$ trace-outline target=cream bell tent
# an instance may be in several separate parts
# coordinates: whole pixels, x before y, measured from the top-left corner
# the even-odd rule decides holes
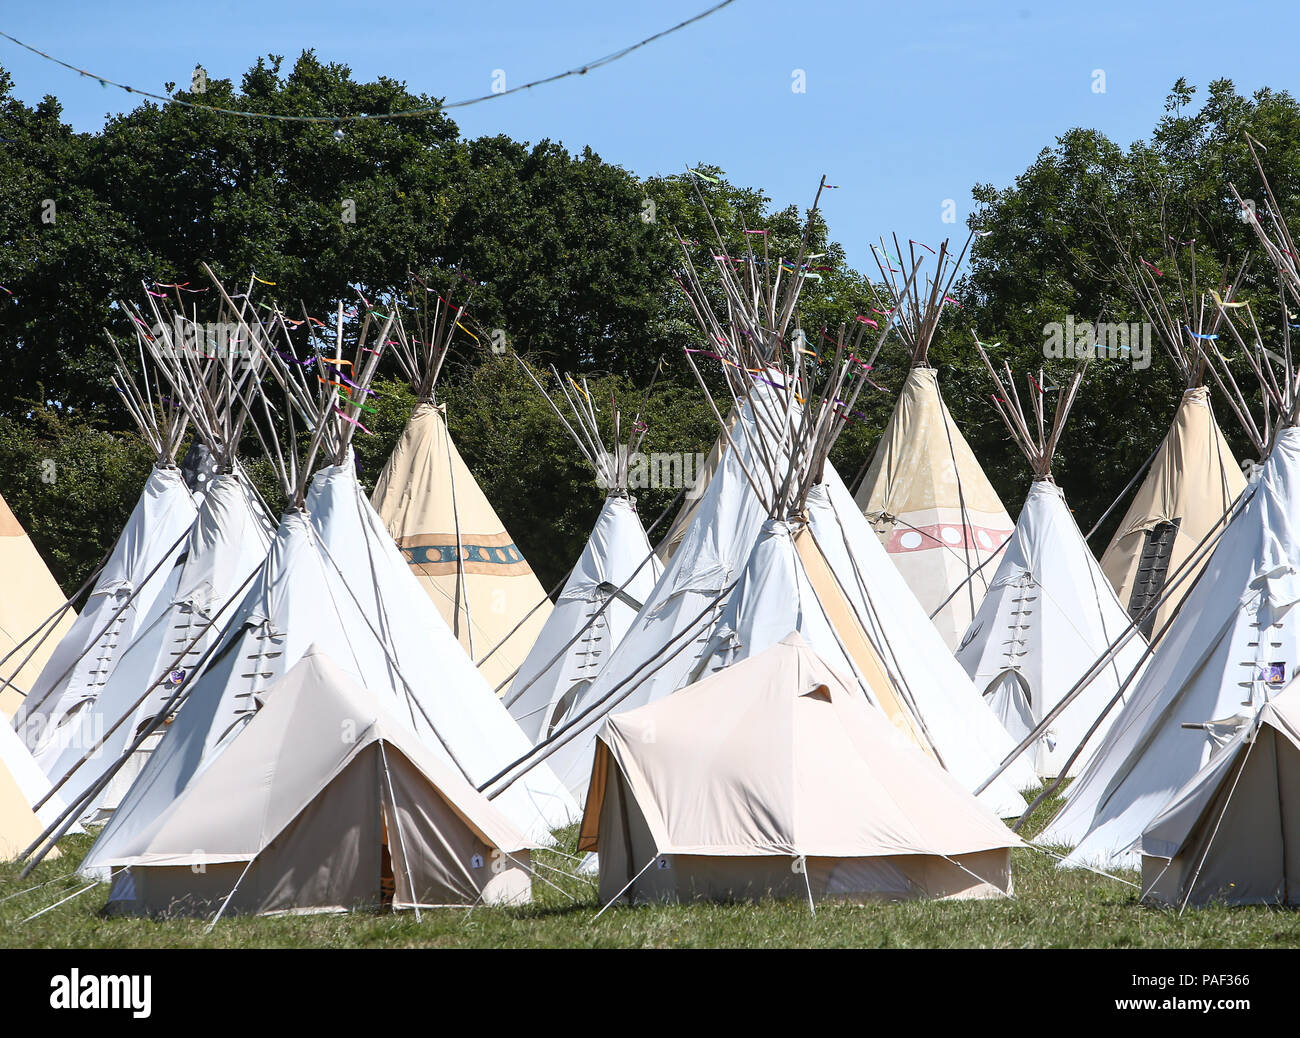
[[[1225,524],[1202,548],[1209,561],[1194,557],[1184,569],[1202,568],[1107,736],[1071,789],[1067,802],[1040,837],[1045,841],[1075,845],[1066,865],[1120,864],[1138,866],[1138,843],[1149,823],[1210,759],[1215,743],[1201,728],[1206,722],[1255,712],[1293,677],[1300,657],[1300,579],[1300,531],[1295,522],[1300,513],[1300,402],[1296,370],[1283,355],[1260,349],[1251,330],[1255,320],[1246,301],[1244,316],[1226,316],[1230,301],[1219,304],[1225,315],[1223,330],[1232,336],[1256,370],[1265,404],[1276,419],[1276,432],[1270,437],[1251,419],[1244,395],[1235,399],[1235,409],[1265,461]],[[1252,221],[1293,305],[1300,303],[1300,274],[1251,215]],[[1225,366],[1224,357],[1212,343],[1205,347],[1216,372]],[[1165,594],[1183,594],[1176,578],[1171,578]],[[1264,431],[1274,426],[1266,417]]]
[[[1300,702],[1295,681],[1252,714],[1208,723],[1203,728],[1216,744],[1208,761],[1146,827],[1141,838],[1143,899],[1181,907],[1206,903],[1300,905]]]
[[[182,407],[165,393],[140,350],[143,373],[138,384],[120,363],[114,382],[156,460],[139,499],[102,570],[79,617],[51,655],[14,717],[14,725],[39,763],[48,770],[67,747],[75,716],[97,698],[156,603],[175,592],[175,564],[197,512],[197,502],[176,464],[176,453],[188,424]]]
[[[6,589],[0,596],[0,719],[4,723],[15,714],[55,648],[66,637],[76,618],[75,611],[65,605],[64,595],[27,534],[4,500],[0,496],[0,567],[6,575]]]
[[[691,676],[692,681],[763,653],[793,628],[831,667],[855,681],[857,690],[908,741],[948,771],[963,789],[976,789],[1013,745],[1005,732],[996,732],[997,721],[967,683],[946,690],[931,682],[901,683],[875,642],[835,578],[810,526],[794,515],[788,520],[768,519],[760,533],[743,572],[715,626],[709,647]],[[1010,817],[1023,812],[1025,801],[1007,776],[981,793],[979,800],[989,812]]]
[[[890,317],[911,353],[911,367],[855,498],[898,568],[951,649],[956,649],[988,586],[995,559],[1012,531],[1014,525],[940,396],[936,370],[928,365],[928,351],[962,258],[952,261],[946,241],[939,249],[934,277],[925,278],[924,291],[904,292],[898,281],[900,272],[882,246],[875,255],[890,295]],[[908,258],[899,265],[914,279],[925,261],[911,244]]]
[[[1034,477],[1012,536],[956,656],[1018,744],[1069,694],[1072,699],[1025,754],[1041,777],[1078,773],[1102,739],[1116,712],[1111,704],[1146,661],[1146,644],[1140,635],[1112,648],[1130,628],[1130,619],[1090,551],[1052,474],[1052,459],[1085,372],[1082,364],[1063,385],[1052,386],[1041,371],[1025,385],[1033,411],[1025,416],[1009,364],[1004,363],[1005,378],[994,367],[982,345],[976,344],[998,390],[993,403],[1029,462]],[[1056,394],[1055,408],[1047,397]]]
[[[390,907],[399,909],[523,903],[531,898],[528,842],[457,770],[429,750],[392,710],[390,696],[370,693],[331,660],[319,646],[312,646],[284,676],[262,693],[260,709],[239,734],[148,829],[123,846],[106,863],[117,873],[109,897],[109,911],[152,915],[260,913]]]
[[[414,337],[398,324],[395,352],[416,394],[417,405],[391,456],[377,480],[371,500],[425,590],[493,688],[504,690],[528,655],[552,610],[549,598],[460,455],[447,428],[445,406],[434,401],[435,385],[463,309],[452,312],[437,296],[431,320],[417,322]]]
[[[602,901],[752,900],[766,896],[850,900],[1001,897],[1011,894],[1010,848],[1022,842],[927,756],[905,739],[861,695],[852,679],[833,670],[794,633],[761,653],[710,676],[661,701],[607,718],[601,731],[578,847],[599,853],[599,893]]]
[[[1186,294],[1180,294],[1178,312],[1171,308],[1154,276],[1147,268],[1130,261],[1118,267],[1184,381],[1185,388],[1170,429],[1159,446],[1142,483],[1101,558],[1101,566],[1131,616],[1142,617],[1141,628],[1146,637],[1163,628],[1178,609],[1182,596],[1172,596],[1153,612],[1146,607],[1159,597],[1168,577],[1181,571],[1202,541],[1225,522],[1233,504],[1247,483],[1215,418],[1208,388],[1202,384],[1207,372],[1206,353],[1199,345],[1220,332],[1223,313],[1216,308],[1188,306]],[[1170,254],[1162,264],[1168,277],[1184,284],[1176,255]],[[1196,288],[1196,263],[1191,262],[1187,283],[1192,301],[1200,298]]]
[[[504,701],[526,735],[534,740],[551,730],[579,690],[594,679],[622,639],[663,570],[651,547],[628,487],[628,460],[637,453],[647,428],[639,415],[633,417],[625,436],[621,435],[622,414],[611,400],[609,425],[614,449],[606,449],[586,380],[572,383],[572,392],[556,371],[555,380],[567,403],[570,421],[521,360],[521,366],[538,387],[595,472],[598,484],[607,493],[591,534],[535,644],[520,669]]]

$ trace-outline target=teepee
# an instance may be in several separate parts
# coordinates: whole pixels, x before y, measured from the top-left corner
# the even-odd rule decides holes
[[[418,909],[448,905],[519,904],[531,898],[528,841],[453,767],[428,749],[393,710],[391,698],[365,689],[318,646],[311,646],[298,662],[265,692],[264,704],[226,750],[190,784],[152,825],[106,860],[116,873],[107,908],[114,914],[189,915],[393,908]]]
[[[624,437],[623,416],[615,400],[610,400],[608,424],[612,447],[608,449],[587,380],[565,382],[557,370],[552,373],[567,406],[568,417],[520,358],[520,364],[547,401],[595,473],[598,485],[607,493],[593,529],[546,622],[504,699],[513,717],[532,740],[550,732],[579,691],[594,679],[620,642],[659,578],[663,567],[651,547],[627,484],[629,459],[637,453],[648,428],[640,413],[632,416]]]
[[[0,719],[0,861],[8,861],[19,855],[63,809],[63,802],[56,796],[51,796],[51,783],[14,730]]]
[[[17,711],[56,647],[66,637],[77,616],[26,532],[0,496],[0,568],[6,575],[6,589],[0,595],[0,724],[7,724]]]
[[[687,358],[702,383],[693,352],[718,358],[737,418],[733,426],[715,409],[727,446],[690,527],[622,643],[593,683],[580,691],[559,725],[539,742],[537,751],[501,778],[525,772],[532,761],[547,760],[570,786],[590,774],[596,728],[612,711],[643,706],[767,648],[794,629],[855,682],[861,696],[891,719],[920,750],[938,760],[971,790],[987,777],[1013,742],[944,649],[958,680],[945,686],[922,666],[906,668],[918,685],[908,687],[891,656],[901,645],[885,645],[876,616],[868,618],[849,600],[811,534],[804,514],[817,488],[834,477],[826,457],[866,381],[859,376],[871,363],[861,357],[865,325],[849,336],[842,327],[833,355],[818,358],[792,326],[804,255],[791,264],[731,261],[720,242],[713,260],[729,303],[725,322],[714,314],[688,256],[689,297],[712,349],[687,352]],[[984,792],[987,805],[1016,814],[1025,802],[1008,778]],[[937,640],[933,626],[917,606],[907,621],[920,623]],[[767,273],[772,268],[797,271],[789,280]]]
[[[933,276],[918,276],[925,259],[911,242],[906,260],[897,258],[881,247],[873,250],[889,299],[881,314],[886,315],[911,353],[911,367],[855,498],[886,549],[949,646],[955,650],[989,584],[991,570],[1014,526],[940,395],[936,369],[929,366],[927,355],[966,249],[954,260],[945,241],[937,252]],[[903,256],[895,236],[894,251]]]
[[[144,331],[137,329],[141,374],[136,382],[120,357],[114,382],[144,441],[154,453],[154,464],[140,497],[103,568],[80,615],[50,657],[14,717],[14,725],[37,760],[47,771],[67,746],[75,717],[98,697],[156,603],[172,594],[175,586],[175,564],[197,514],[197,502],[175,461],[188,424],[183,407],[164,393],[160,374],[146,359]]]
[[[371,500],[422,586],[493,688],[506,688],[528,655],[551,612],[552,603],[457,450],[447,427],[445,405],[435,401],[435,388],[455,332],[464,313],[421,284],[412,285],[416,296],[432,297],[428,308],[418,308],[412,335],[398,322],[393,349],[416,395],[416,407],[391,456],[377,480]]]
[[[289,349],[274,349],[268,368],[286,394],[284,441],[302,452],[281,446],[268,398],[260,396],[263,423],[253,423],[279,476],[288,505],[264,561],[221,638],[199,664],[178,683],[120,760],[124,763],[163,722],[169,727],[99,836],[82,867],[88,875],[102,875],[237,738],[241,729],[254,719],[267,690],[316,643],[329,646],[338,665],[374,694],[388,696],[413,733],[472,783],[481,782],[528,747],[527,740],[464,653],[413,576],[358,486],[351,458],[351,438],[369,404],[370,382],[394,320],[385,316],[381,330],[367,304],[353,358],[342,358],[343,318],[341,305],[332,358],[323,352],[299,361]],[[530,840],[549,840],[551,829],[576,816],[577,806],[545,768],[497,799],[496,807]],[[255,326],[248,339],[269,345],[270,334]],[[327,464],[312,477],[319,456]]]
[[[649,705],[609,717],[602,728],[578,848],[598,851],[600,900],[661,901],[758,899],[766,896],[857,901],[1008,896],[1011,890],[1010,848],[1022,842],[927,756],[919,752],[863,699],[854,680],[828,664],[795,632],[755,655]]]
[[[1102,568],[1131,617],[1141,617],[1141,631],[1148,637],[1165,626],[1177,611],[1182,596],[1173,596],[1153,611],[1146,608],[1160,596],[1168,576],[1181,570],[1202,540],[1224,522],[1247,483],[1214,416],[1208,388],[1203,384],[1207,373],[1206,355],[1198,344],[1219,333],[1223,314],[1198,292],[1194,254],[1186,280],[1176,255],[1171,252],[1164,260],[1161,278],[1172,277],[1179,289],[1177,314],[1169,304],[1153,272],[1127,259],[1117,267],[1184,381],[1184,392],[1170,428],[1151,461],[1150,468],[1100,561]]]
[[[167,312],[151,299],[158,334],[146,343],[159,369],[166,375],[172,396],[184,406],[206,466],[201,505],[177,562],[175,580],[166,596],[160,596],[97,698],[74,717],[60,753],[49,760],[47,769],[66,799],[78,799],[114,765],[136,737],[163,708],[175,687],[183,683],[223,634],[237,604],[266,556],[275,527],[237,458],[237,448],[248,417],[250,390],[263,366],[254,350],[229,349],[210,357],[182,347],[175,334],[186,329],[186,318]],[[156,728],[100,793],[82,804],[82,821],[104,822],[134,780],[166,728]]]
[[[1282,352],[1265,350],[1256,330],[1259,326],[1249,301],[1229,298],[1215,303],[1225,316],[1221,327],[1232,336],[1256,376],[1265,404],[1264,422],[1256,423],[1214,340],[1199,340],[1225,393],[1230,394],[1246,431],[1265,460],[1227,521],[1205,544],[1184,569],[1203,568],[1162,637],[1158,631],[1155,653],[1090,763],[1071,788],[1068,801],[1041,836],[1045,841],[1075,845],[1065,865],[1138,865],[1140,840],[1150,822],[1218,751],[1220,723],[1240,715],[1253,716],[1291,680],[1300,651],[1300,589],[1300,528],[1300,374],[1293,363],[1288,323],[1281,320]],[[1286,307],[1300,307],[1300,276],[1294,258],[1296,249],[1270,195],[1270,229],[1243,206],[1281,282]]]
[[[1051,386],[1041,370],[1026,380],[1032,414],[1026,415],[1008,362],[999,373],[982,344],[975,344],[996,386],[994,404],[1009,433],[1028,459],[1034,477],[1014,531],[956,656],[1017,742],[1025,738],[1068,693],[1076,694],[1026,754],[1041,777],[1076,774],[1102,739],[1113,715],[1111,701],[1145,658],[1145,641],[1137,636],[1112,651],[1112,645],[1129,629],[1129,618],[1089,549],[1052,474],[1052,460],[1086,369],[1081,363],[1064,385]],[[1086,686],[1076,691],[1076,685],[1087,677]],[[1057,395],[1054,409],[1047,397]],[[1093,665],[1108,656],[1102,668]]]

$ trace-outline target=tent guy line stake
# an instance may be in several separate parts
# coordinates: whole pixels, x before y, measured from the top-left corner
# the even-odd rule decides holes
[[[236,892],[240,884],[252,866],[258,855],[253,855],[246,864],[235,883],[215,914],[213,919],[204,931],[205,936],[210,935]]]
[[[29,916],[21,921],[19,925],[23,925],[92,889],[100,885],[100,881],[95,881]],[[120,869],[110,875],[110,881],[118,875],[126,869]]]

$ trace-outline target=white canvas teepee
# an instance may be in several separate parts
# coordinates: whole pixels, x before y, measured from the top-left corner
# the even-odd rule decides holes
[[[118,874],[109,899],[109,911],[140,914],[253,913],[381,907],[385,884],[392,884],[392,908],[521,903],[531,898],[528,841],[448,763],[429,750],[392,711],[391,697],[369,692],[315,645],[266,692],[264,705],[222,755],[213,761],[152,825],[107,860]]]
[[[1118,270],[1186,385],[1170,429],[1152,459],[1149,470],[1101,558],[1101,566],[1131,616],[1143,616],[1140,629],[1149,637],[1164,627],[1177,611],[1182,596],[1171,596],[1153,612],[1145,607],[1159,597],[1169,575],[1180,572],[1205,538],[1221,525],[1247,483],[1215,418],[1208,389],[1203,383],[1207,374],[1207,355],[1199,345],[1220,332],[1223,311],[1190,304],[1200,299],[1194,253],[1185,278],[1176,253],[1165,256],[1163,276],[1180,289],[1174,307],[1149,269],[1128,257],[1121,244]],[[1231,293],[1237,286],[1221,288]]]
[[[1141,840],[1143,900],[1183,907],[1189,904],[1300,904],[1300,698],[1295,681],[1252,714],[1226,719],[1211,736],[1223,741],[1207,762],[1145,828]]]
[[[862,698],[855,681],[827,664],[798,634],[789,634],[764,651],[653,704],[609,717],[602,729],[580,839],[580,849],[599,851],[601,900],[747,899],[768,896],[850,900],[1004,896],[1011,892],[1010,849],[1021,841],[929,758],[914,747]]]
[[[1244,397],[1237,397],[1234,408],[1259,451],[1268,454],[1255,482],[1247,488],[1222,532],[1202,549],[1207,559],[1103,745],[1071,789],[1067,803],[1043,833],[1043,840],[1076,845],[1065,864],[1139,864],[1138,842],[1149,823],[1209,760],[1216,745],[1204,726],[1215,721],[1256,712],[1292,678],[1300,655],[1300,579],[1300,535],[1295,518],[1300,512],[1300,392],[1289,349],[1278,355],[1264,351],[1249,328],[1255,325],[1246,303],[1249,345],[1226,312],[1236,301],[1218,301],[1224,324],[1256,373],[1268,411],[1262,429],[1252,420]],[[1286,227],[1276,220],[1284,250],[1249,216],[1293,306],[1300,300],[1300,279]],[[1223,355],[1205,339],[1214,373],[1224,366]],[[1269,414],[1275,411],[1279,427],[1273,434]],[[1196,557],[1186,569],[1203,563]]]
[[[937,633],[915,604],[902,623],[871,618],[868,633],[855,600],[847,600],[827,561],[807,538],[806,555],[777,549],[778,542],[792,545],[822,481],[837,479],[825,457],[864,383],[851,374],[869,363],[856,357],[865,329],[852,342],[842,334],[827,380],[803,368],[806,351],[783,344],[784,325],[774,328],[766,314],[794,314],[790,298],[772,299],[772,286],[758,284],[752,263],[748,289],[724,254],[715,260],[730,303],[726,325],[714,316],[703,291],[691,293],[708,339],[735,351],[722,358],[738,418],[731,429],[718,412],[728,444],[690,527],[625,639],[596,680],[580,693],[556,730],[544,738],[532,760],[547,759],[570,785],[590,772],[596,730],[603,716],[659,700],[716,668],[762,650],[791,629],[798,630],[858,677],[863,697],[882,709],[972,788],[986,779],[1013,744],[947,652],[949,683],[924,664],[898,666],[883,630],[900,637],[909,627],[937,642]],[[1012,814],[1025,804],[1008,776],[987,791],[987,802]],[[502,779],[526,771],[527,760]],[[920,687],[905,689],[904,673]],[[784,290],[797,296],[798,280]],[[755,545],[773,552],[768,560]]]
[[[81,796],[118,760],[142,729],[163,710],[175,689],[184,683],[221,638],[253,576],[265,560],[272,534],[262,509],[242,475],[232,472],[219,474],[210,485],[186,544],[175,588],[165,600],[159,602],[97,698],[70,723],[70,734],[61,753],[47,766],[69,800]],[[82,805],[79,816],[85,821],[102,822],[113,810],[140,771],[165,728],[141,746],[101,792]]]
[[[161,334],[147,343],[157,366],[169,380],[171,396],[181,402],[195,430],[204,465],[201,503],[164,594],[159,595],[97,697],[70,717],[58,742],[45,757],[45,766],[66,800],[80,799],[117,760],[221,637],[235,607],[267,553],[274,527],[235,455],[247,416],[246,395],[259,366],[251,357],[238,364],[232,356],[204,359],[169,342],[179,323],[165,319],[155,302],[156,326]],[[80,806],[81,820],[101,823],[126,792],[164,729],[159,729],[114,776],[110,785]]]
[[[766,515],[763,505],[747,482],[742,468],[756,434],[753,415],[743,412],[732,435],[735,446],[728,449],[702,500],[698,516],[618,646],[594,681],[578,690],[562,719],[550,734],[542,733],[538,752],[576,797],[582,797],[590,774],[596,731],[610,708],[631,709],[670,693],[689,681],[725,603],[725,597],[741,572]]]
[[[1067,694],[1073,698],[1026,754],[1040,776],[1076,775],[1102,740],[1116,712],[1109,705],[1144,664],[1146,644],[1139,634],[1111,650],[1131,626],[1128,616],[1091,553],[1051,472],[1052,459],[1085,372],[1081,365],[1065,385],[1051,388],[1042,375],[1026,380],[1033,413],[1027,417],[1021,409],[1010,366],[1004,363],[1005,378],[993,367],[982,345],[976,345],[998,389],[994,401],[1011,435],[1029,460],[1034,477],[1014,532],[956,656],[1018,744],[1032,732]],[[1058,395],[1054,410],[1046,398],[1054,390]],[[1107,656],[1104,666],[1093,666]]]
[[[6,723],[17,711],[56,647],[68,634],[76,618],[76,611],[69,606],[60,613],[65,604],[64,595],[29,537],[4,500],[0,496],[0,571],[5,574],[5,588],[0,594],[0,661],[0,723]]]
[[[635,415],[626,443],[619,434],[621,415],[616,405],[610,404],[614,450],[606,449],[585,379],[578,396],[570,392],[556,371],[555,378],[569,406],[572,421],[562,413],[552,398],[538,385],[588,461],[607,494],[595,526],[552,611],[504,699],[512,715],[531,740],[550,732],[581,688],[593,681],[620,642],[662,573],[662,566],[651,548],[628,485],[628,459],[636,454],[647,428]]]
[[[505,690],[535,643],[552,609],[550,600],[459,453],[447,427],[445,406],[433,400],[437,379],[465,307],[453,310],[436,295],[431,318],[418,320],[412,336],[398,323],[395,352],[417,396],[416,408],[375,485],[371,501],[430,598],[493,688]]]
[[[1101,742],[1119,707],[1105,712],[1135,670],[1143,666],[1146,643],[1138,634],[1112,653],[1111,647],[1129,627],[1129,619],[1086,545],[1059,486],[1047,479],[1032,482],[1013,536],[956,657],[1017,743],[1030,734],[1049,712],[1089,674],[1103,657],[1108,658],[1025,755],[1040,776],[1077,775]],[[1083,752],[1074,754],[1086,736]]]
[[[82,869],[95,875],[143,833],[212,761],[217,760],[256,713],[261,695],[316,642],[330,646],[338,665],[376,695],[387,695],[416,736],[473,782],[481,782],[528,747],[527,740],[469,660],[418,585],[359,488],[349,454],[351,433],[380,352],[368,344],[385,342],[390,325],[372,339],[364,323],[347,398],[334,392],[315,406],[305,398],[311,390],[299,367],[278,373],[295,403],[316,426],[306,457],[281,471],[290,504],[258,575],[206,667],[197,678],[187,678],[157,715],[175,718],[94,845]],[[550,829],[576,816],[576,804],[545,768],[498,799],[496,807],[531,839],[549,839]],[[306,487],[315,449],[327,449],[333,460]]]
[[[48,770],[67,747],[75,715],[96,699],[157,602],[171,596],[175,587],[175,565],[199,506],[174,460],[188,422],[176,402],[164,402],[157,376],[144,361],[141,346],[141,362],[145,371],[138,386],[121,365],[115,381],[156,461],[140,497],[97,580],[84,609],[50,657],[14,717],[14,725],[42,767]]]
[[[889,295],[889,316],[911,353],[911,366],[867,472],[856,491],[855,500],[951,650],[957,647],[988,585],[994,563],[1014,525],[940,396],[936,370],[928,365],[928,351],[965,251],[953,261],[945,241],[937,252],[937,268],[922,292],[908,292],[898,284],[900,274],[916,280],[925,260],[913,244],[898,270],[875,254]]]

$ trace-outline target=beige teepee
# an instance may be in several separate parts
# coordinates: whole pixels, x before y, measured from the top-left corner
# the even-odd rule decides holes
[[[0,723],[6,723],[21,705],[22,699],[76,618],[75,612],[70,606],[55,620],[53,630],[49,630],[49,622],[65,603],[64,595],[27,534],[4,500],[0,496],[0,571],[5,574],[5,591],[0,594],[0,680]]]
[[[888,552],[951,649],[957,646],[981,600],[997,563],[984,564],[999,553],[1015,527],[999,498],[951,416],[938,390],[937,371],[928,365],[928,351],[962,257],[953,260],[944,241],[936,255],[937,268],[921,287],[916,273],[924,260],[913,243],[900,272],[892,255],[876,256],[890,299],[889,316],[912,355],[912,366],[855,499]],[[907,291],[897,279],[905,273],[915,290]]]
[[[1175,317],[1151,271],[1128,260],[1118,268],[1184,380],[1184,393],[1170,429],[1153,458],[1149,471],[1101,559],[1102,568],[1132,617],[1147,613],[1140,626],[1148,637],[1165,626],[1181,605],[1182,594],[1169,596],[1154,612],[1150,610],[1170,576],[1182,570],[1200,543],[1226,520],[1229,509],[1245,488],[1247,483],[1214,416],[1208,389],[1203,384],[1207,370],[1206,357],[1198,345],[1219,332],[1223,312],[1198,295],[1194,258],[1185,283],[1176,255],[1166,256],[1161,277],[1176,279],[1180,312]],[[1202,556],[1187,579],[1189,587],[1206,560]]]
[[[428,314],[418,314],[414,337],[398,324],[395,351],[418,398],[415,410],[375,486],[371,501],[419,580],[490,685],[500,693],[504,692],[536,641],[553,608],[549,598],[460,455],[447,429],[445,406],[434,401],[434,390],[454,332],[463,315],[429,291],[434,301]],[[421,294],[428,292],[422,285],[414,290]]]

